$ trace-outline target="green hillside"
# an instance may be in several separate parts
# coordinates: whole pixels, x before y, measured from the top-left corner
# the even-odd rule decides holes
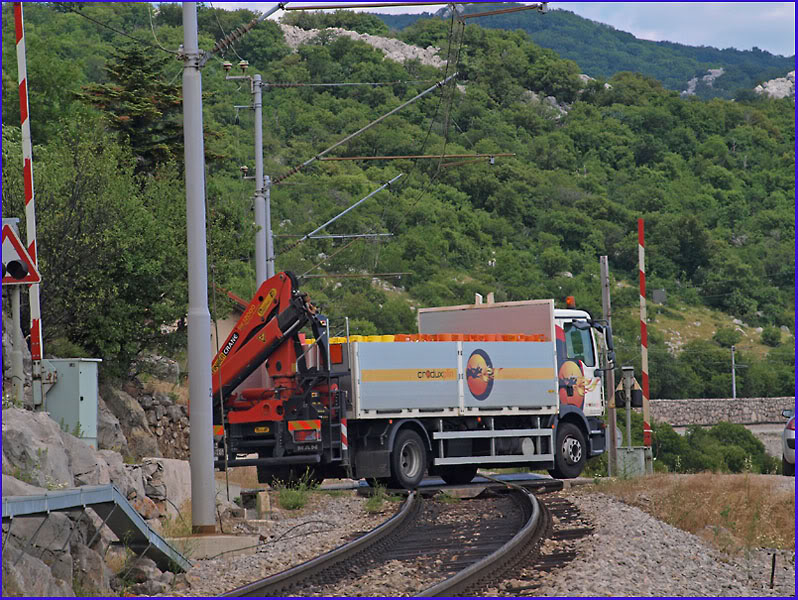
[[[393,82],[386,86],[274,88],[264,91],[264,140],[267,174],[280,176],[457,70],[458,83],[437,90],[335,151],[336,156],[507,153],[515,156],[448,166],[448,160],[318,162],[274,188],[271,199],[278,268],[306,276],[302,286],[329,317],[337,334],[348,315],[354,334],[414,331],[416,307],[471,303],[475,293],[495,293],[496,301],[554,297],[560,307],[568,294],[594,314],[600,314],[599,255],[609,255],[620,361],[638,361],[637,218],[646,220],[648,287],[668,291],[668,302],[649,329],[653,397],[703,397],[729,394],[731,317],[763,330],[736,359],[749,367],[737,379],[738,395],[791,395],[794,384],[794,340],[777,329],[794,323],[794,105],[790,99],[684,100],[652,78],[625,72],[583,88],[577,64],[531,42],[527,34],[469,26],[461,37],[452,21],[420,20],[402,33],[410,43],[448,48],[452,59],[445,69],[391,62],[367,44],[324,34],[292,54],[275,22],[259,24],[226,58],[238,63],[240,55],[268,82]],[[180,92],[181,62],[168,52],[182,42],[180,5],[162,5],[150,25],[149,4],[87,3],[75,10],[42,4],[25,5],[45,344],[104,359],[103,372],[125,372],[129,359],[144,348],[185,347],[186,257]],[[225,81],[220,59],[212,58],[203,72],[210,281],[247,298],[254,292],[253,182],[240,179],[240,164],[254,165],[252,119],[248,83]],[[3,216],[24,216],[11,4],[3,7]],[[402,172],[399,185],[372,198],[326,229],[327,234],[391,233],[391,238],[295,241]],[[201,8],[200,45],[205,48],[255,15]],[[680,317],[711,309],[714,338],[683,339],[678,349],[667,345]],[[568,111],[535,100],[529,91],[570,103]],[[224,295],[210,289],[211,309],[218,315],[225,311]],[[369,15],[352,19],[352,28],[374,26]],[[162,328],[178,323],[174,334]]]
[[[730,99],[736,97],[742,90],[749,91],[761,82],[783,76],[795,68],[794,55],[788,58],[757,49],[743,51],[730,48],[722,50],[705,46],[696,47],[670,42],[656,42],[637,39],[631,34],[579,16],[568,10],[554,9],[545,14],[529,11],[478,18],[480,27],[510,30],[520,29],[526,32],[537,45],[554,50],[562,57],[575,61],[584,73],[596,78],[608,78],[622,71],[638,72],[658,80],[669,90],[684,91],[690,78],[704,76],[708,69],[724,68],[725,73],[710,86],[700,81],[695,94],[704,99],[716,97]],[[437,17],[429,13],[410,15],[378,15],[390,29],[402,30],[420,19]],[[484,5],[465,6],[465,14],[486,11]],[[516,3],[503,3],[503,8],[521,6]]]

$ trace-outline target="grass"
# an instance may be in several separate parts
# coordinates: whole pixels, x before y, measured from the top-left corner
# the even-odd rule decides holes
[[[625,480],[602,480],[597,489],[628,504],[635,506],[669,524],[697,535],[725,553],[732,554],[756,548],[772,548],[795,550],[795,505],[794,492],[782,488],[777,478],[750,474],[724,474],[702,473],[693,475],[657,474],[648,477]]]
[[[318,484],[312,481],[308,470],[302,477],[295,481],[285,482],[276,482],[274,487],[277,493],[277,500],[278,504],[282,509],[289,510],[298,510],[304,507],[308,502],[312,492],[318,489]]]
[[[258,483],[257,472],[257,467],[235,467],[229,468],[226,475],[225,472],[215,472],[215,478],[219,481],[225,481],[226,476],[230,483],[240,485],[242,489],[256,489],[265,488],[267,484]]]
[[[402,500],[400,496],[388,495],[384,485],[376,483],[372,483],[371,486],[373,491],[364,505],[364,510],[369,513],[381,513],[384,509],[384,504],[387,502],[394,502]]]
[[[189,389],[187,383],[182,385],[178,385],[172,382],[161,380],[154,377],[149,377],[144,384],[144,390],[147,394],[152,395],[156,393],[163,393],[172,398],[177,404],[188,405],[189,401]]]
[[[765,357],[770,348],[761,343],[761,334],[757,333],[754,326],[738,326],[733,323],[734,317],[725,313],[705,307],[659,306],[649,303],[647,314],[654,327],[670,342],[683,344],[695,340],[712,340],[713,336],[717,330],[724,327],[735,329],[739,328],[742,332],[742,339],[736,346],[760,360]],[[639,308],[621,309],[617,312],[630,314],[636,318],[639,314]]]

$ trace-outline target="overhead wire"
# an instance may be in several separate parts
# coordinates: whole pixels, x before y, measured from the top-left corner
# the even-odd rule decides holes
[[[76,9],[68,5],[71,3],[59,2],[55,3],[55,4],[96,24],[122,36],[147,47],[168,53],[172,55],[178,55],[178,51],[172,51],[165,48],[157,46],[145,40],[138,38],[95,19]]]
[[[222,34],[223,38],[227,38],[227,35],[223,28],[219,19],[217,9],[215,9],[212,2],[209,3],[211,9],[213,12],[216,21]],[[239,60],[244,60],[238,53],[233,45],[228,46],[233,52]]]

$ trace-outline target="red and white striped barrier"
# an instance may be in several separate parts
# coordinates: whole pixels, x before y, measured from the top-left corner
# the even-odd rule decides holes
[[[22,2],[14,2],[14,9],[21,123],[26,225],[27,251],[38,270],[38,260],[33,176],[31,132],[30,128],[26,62],[26,52],[24,35]],[[33,393],[34,407],[45,408],[44,390],[42,382],[42,366],[41,361],[43,354],[40,297],[40,283],[34,283],[29,286],[29,299],[31,324],[30,331],[30,349],[32,357]]]
[[[641,217],[638,221],[638,241],[640,293],[640,318],[641,340],[642,382],[643,406],[643,434],[645,446],[651,446],[651,431],[649,412],[649,380],[648,357],[646,301],[645,258],[644,221]]]
[[[348,444],[347,419],[342,417],[341,422],[341,435],[342,451],[348,451]]]

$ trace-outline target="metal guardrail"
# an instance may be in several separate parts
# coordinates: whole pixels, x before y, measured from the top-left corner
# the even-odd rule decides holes
[[[45,514],[45,519],[52,512],[91,508],[128,548],[137,554],[149,557],[163,570],[188,570],[192,563],[154,531],[113,484],[98,486],[87,486],[37,495],[23,496],[2,496],[2,522],[10,524],[4,536],[9,536],[15,518],[32,517]],[[32,544],[37,534],[27,543]]]

